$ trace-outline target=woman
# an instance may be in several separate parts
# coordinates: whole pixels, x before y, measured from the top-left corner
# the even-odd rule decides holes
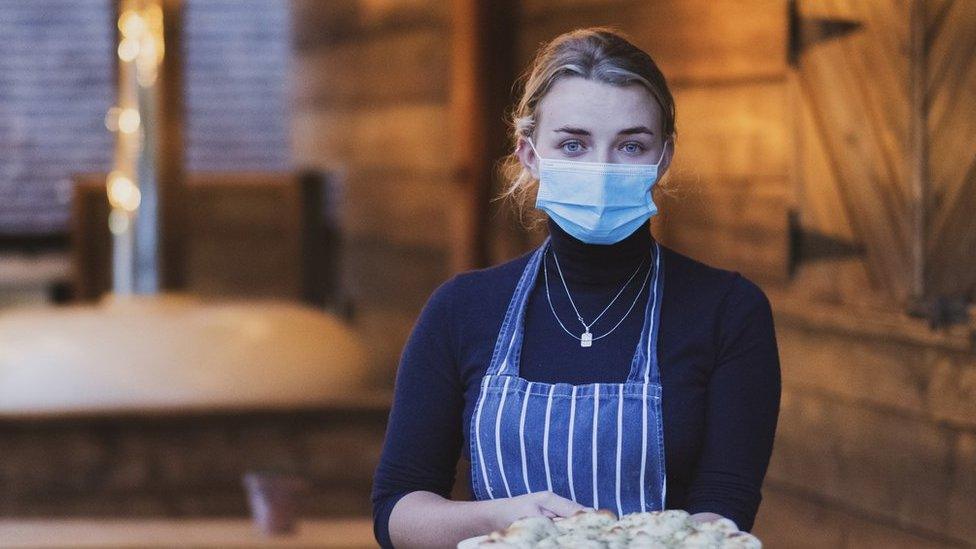
[[[650,234],[650,219],[657,211],[650,190],[669,166],[674,153],[675,107],[667,83],[652,59],[613,30],[593,27],[564,34],[541,49],[529,71],[513,122],[514,153],[508,158],[509,196],[521,212],[545,221],[550,234],[538,249],[501,265],[457,275],[439,287],[426,303],[402,354],[386,438],[372,493],[376,538],[384,547],[454,546],[459,540],[500,528],[523,516],[567,516],[582,508],[606,508],[620,515],[640,510],[685,509],[701,522],[725,516],[749,532],[757,511],[779,411],[780,371],[770,304],[760,288],[737,272],[708,266],[661,245]],[[449,501],[459,454],[469,460],[473,501]]]

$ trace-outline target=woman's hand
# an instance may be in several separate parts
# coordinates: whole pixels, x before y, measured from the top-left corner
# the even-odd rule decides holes
[[[593,510],[561,496],[551,491],[541,491],[508,498],[488,500],[488,516],[490,527],[494,530],[499,530],[508,526],[517,519],[536,516],[545,516],[550,518],[567,517],[581,510]]]

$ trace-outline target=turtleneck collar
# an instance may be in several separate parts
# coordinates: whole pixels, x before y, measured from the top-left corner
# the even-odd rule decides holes
[[[559,265],[567,282],[586,285],[618,285],[629,278],[644,258],[646,267],[646,258],[650,258],[653,241],[649,219],[625,239],[613,244],[590,244],[580,241],[563,230],[556,222],[549,218],[547,222],[551,239],[551,248],[558,258]],[[551,263],[551,254],[546,255]]]

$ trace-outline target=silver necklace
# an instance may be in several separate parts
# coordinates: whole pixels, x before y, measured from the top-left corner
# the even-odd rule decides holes
[[[571,296],[556,255],[553,250],[554,260],[568,298],[580,322],[584,326],[584,331],[579,337],[569,331],[556,313],[550,296],[547,263],[543,260],[547,299],[553,315],[557,322],[564,331],[575,339],[579,340],[581,347],[591,347],[593,341],[603,338],[613,332],[627,318],[639,299],[648,281],[651,269],[648,269],[641,287],[637,293],[634,300],[626,312],[616,324],[607,332],[599,336],[593,337],[590,329],[609,309],[626,288],[641,269],[644,263],[643,259],[638,267],[617,293],[608,305],[593,321],[588,324],[582,318]]]

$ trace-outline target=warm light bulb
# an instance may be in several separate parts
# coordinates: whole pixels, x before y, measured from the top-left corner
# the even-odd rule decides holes
[[[123,38],[119,44],[118,49],[118,55],[121,60],[125,62],[131,62],[139,55],[140,49],[138,40],[131,38]]]
[[[107,112],[105,118],[105,125],[108,130],[113,132],[118,131],[119,127],[119,116],[121,109],[116,106],[112,106]]]
[[[134,108],[126,108],[119,114],[118,124],[119,130],[125,133],[134,133],[139,128],[140,122],[140,116],[138,110]]]
[[[110,175],[107,184],[107,190],[109,201],[113,207],[128,211],[135,211],[139,206],[141,202],[141,194],[137,186],[125,175],[114,170]]]
[[[123,33],[124,36],[136,38],[137,37],[146,30],[146,23],[142,16],[135,10],[126,10],[120,17],[118,23],[119,30]]]

